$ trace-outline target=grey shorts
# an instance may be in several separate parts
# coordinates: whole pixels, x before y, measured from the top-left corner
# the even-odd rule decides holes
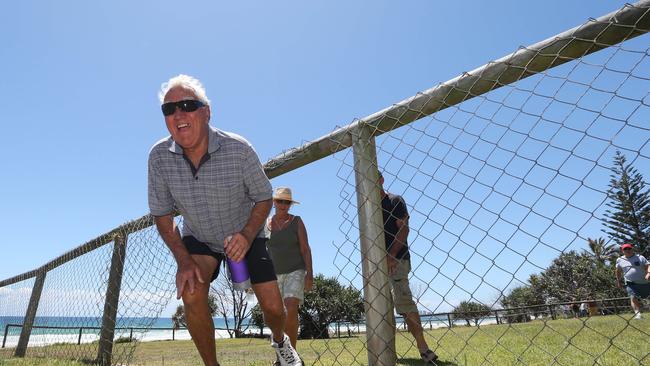
[[[303,269],[284,274],[277,274],[277,280],[281,295],[283,299],[290,298],[296,298],[300,300],[300,304],[304,303],[304,291],[306,270],[301,270]]]

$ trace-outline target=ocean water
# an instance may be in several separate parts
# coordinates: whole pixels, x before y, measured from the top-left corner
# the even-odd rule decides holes
[[[98,340],[102,321],[101,317],[36,317],[29,341],[29,346],[40,346],[58,343],[90,343]],[[186,329],[172,330],[173,324],[171,318],[119,318],[116,325],[115,338],[127,338],[131,337],[140,341],[146,341],[180,339],[192,339]],[[22,324],[24,317],[0,317],[0,330],[3,336],[2,341],[5,347],[16,347],[22,328],[11,324]],[[215,338],[229,338],[229,333],[225,330],[226,324],[223,318],[214,318],[215,332]],[[259,333],[259,328],[252,326],[250,332]],[[232,325],[232,318],[229,323]]]
[[[36,317],[28,346],[43,346],[58,343],[89,343],[97,341],[100,333],[101,317]],[[192,339],[186,329],[172,330],[173,324],[171,318],[135,318],[118,318],[115,334],[115,338],[132,338],[139,341],[176,340],[187,340]],[[21,328],[9,324],[22,324],[24,317],[6,316],[0,318],[0,330],[3,336],[2,341],[6,348],[16,347],[21,332]],[[342,334],[365,332],[365,324],[354,324],[343,323],[330,325],[330,334],[335,335],[338,331]],[[432,329],[449,326],[449,319],[445,316],[421,316],[423,328]],[[215,332],[215,338],[229,338],[224,318],[214,318]],[[479,325],[496,324],[496,318],[483,318]],[[395,322],[398,329],[407,329],[402,318],[398,317]],[[254,334],[259,334],[259,328],[251,326],[244,332]],[[466,326],[465,320],[451,320],[455,326]],[[270,329],[264,328],[264,334],[270,334]]]

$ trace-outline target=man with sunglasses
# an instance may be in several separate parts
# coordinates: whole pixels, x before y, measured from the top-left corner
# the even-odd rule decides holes
[[[210,102],[201,83],[195,78],[180,74],[163,84],[159,95],[166,126],[171,135],[157,142],[150,151],[148,167],[148,196],[150,210],[160,235],[174,256],[178,267],[176,276],[177,298],[183,298],[188,329],[205,365],[218,365],[215,347],[214,326],[208,303],[209,283],[217,278],[224,255],[235,261],[247,260],[251,283],[267,324],[272,332],[272,344],[282,365],[303,365],[284,332],[285,312],[272,262],[266,250],[266,238],[262,229],[272,205],[272,189],[257,155],[251,145],[243,137],[213,128],[209,124],[211,113]],[[174,220],[176,209],[183,215],[182,230],[178,229]]]
[[[620,289],[624,284],[631,301],[631,305],[635,314],[634,319],[642,319],[641,310],[641,305],[639,299],[650,298],[650,265],[644,256],[634,253],[634,248],[632,244],[621,244],[621,249],[623,253],[616,261],[616,269],[615,273],[617,281],[617,285]]]

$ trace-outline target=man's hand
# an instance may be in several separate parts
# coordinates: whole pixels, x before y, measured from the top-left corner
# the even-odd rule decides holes
[[[397,268],[398,263],[396,258],[393,255],[389,254],[388,253],[387,258],[388,274],[389,276],[394,274]]]
[[[176,277],[177,299],[181,298],[185,291],[189,291],[189,294],[193,294],[195,290],[197,285],[197,281],[200,283],[204,283],[199,267],[194,260],[190,257],[188,259],[178,263],[178,267]]]
[[[243,260],[251,245],[252,244],[248,240],[242,233],[239,232],[227,237],[224,241],[224,247],[225,253],[227,257],[234,261],[238,262]]]
[[[650,272],[646,273],[645,279],[648,281],[650,281]]]

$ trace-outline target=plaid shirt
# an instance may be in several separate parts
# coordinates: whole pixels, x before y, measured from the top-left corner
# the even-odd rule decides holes
[[[243,229],[250,216],[254,203],[272,199],[272,189],[257,155],[249,142],[240,136],[209,127],[208,154],[194,175],[191,165],[183,153],[182,147],[176,144],[170,136],[157,142],[150,151],[148,165],[148,198],[150,211],[153,216],[160,216],[171,214],[177,207],[183,217],[182,236],[190,235],[207,244],[214,252],[223,252],[223,242],[225,237]]]

